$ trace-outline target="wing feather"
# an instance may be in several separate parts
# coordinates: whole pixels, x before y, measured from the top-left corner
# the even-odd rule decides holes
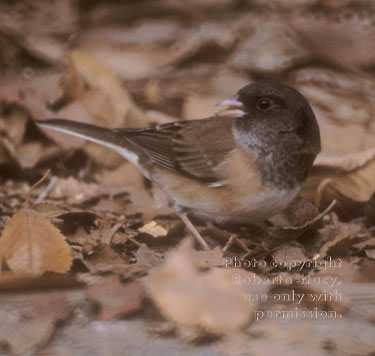
[[[168,169],[180,174],[206,183],[219,185],[223,179],[217,169],[217,167],[224,158],[234,149],[235,145],[232,130],[233,120],[226,118],[215,117],[207,119],[184,121],[174,123],[170,123],[144,129],[125,129],[118,130],[126,134],[126,137],[137,145],[154,164]],[[212,141],[215,143],[212,147]]]

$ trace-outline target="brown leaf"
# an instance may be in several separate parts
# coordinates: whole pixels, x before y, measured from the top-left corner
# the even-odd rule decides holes
[[[36,300],[33,304],[33,313],[35,316],[35,318],[44,319],[50,319],[55,322],[65,320],[71,315],[72,309],[64,293],[57,293],[47,294],[43,295]]]
[[[46,156],[46,150],[40,143],[36,142],[32,142],[22,145],[17,151],[17,160],[21,167],[26,168],[33,168],[40,160],[42,158]]]
[[[0,343],[11,349],[12,355],[29,355],[48,341],[54,329],[54,320],[47,318],[42,318],[38,320],[29,320],[21,321],[11,326],[4,340],[0,340]]]
[[[373,195],[367,203],[365,209],[365,214],[369,223],[373,225],[375,225],[375,192]]]
[[[367,257],[371,258],[371,259],[375,260],[375,249],[366,249],[365,252]]]
[[[148,119],[142,110],[135,104],[130,95],[123,85],[118,77],[109,69],[89,55],[75,50],[71,55],[72,62],[82,77],[84,81],[94,88],[98,88],[108,95],[112,103],[113,115],[108,126],[123,127],[129,126],[140,127],[148,125]],[[127,120],[124,122],[124,117]]]
[[[208,251],[206,250],[194,251],[199,260],[199,264],[197,265],[200,269],[210,267],[215,267],[222,266],[223,264],[223,252],[219,246],[218,246],[213,249]]]
[[[276,18],[250,15],[251,17],[247,20],[255,30],[253,34],[244,36],[243,42],[236,46],[236,51],[232,57],[232,68],[236,68],[239,72],[246,71],[253,71],[265,73],[280,73],[292,67],[302,63],[310,53],[299,41],[296,34],[291,31],[290,24],[286,21]]]
[[[57,98],[55,102],[51,104],[52,108],[56,109],[77,98],[82,94],[83,90],[83,82],[77,70],[76,66],[73,65],[71,58],[69,58],[69,67],[67,77],[64,84],[64,89],[59,98]]]
[[[370,236],[372,235],[369,234],[367,239],[361,242],[352,245],[352,248],[360,252],[363,250],[371,249],[375,249],[375,239]]]
[[[98,244],[93,250],[89,257],[85,259],[84,263],[92,273],[104,269],[110,269],[114,265],[119,265],[127,263],[126,258],[121,256],[112,249],[109,245],[105,244]]]
[[[190,240],[184,240],[178,249],[169,254],[164,265],[154,269],[146,280],[146,286],[153,301],[158,307],[163,315],[183,327],[197,327],[214,334],[227,334],[239,329],[249,321],[252,312],[255,307],[254,303],[243,301],[242,296],[245,291],[244,285],[233,284],[233,270],[228,268],[214,268],[203,273],[198,270],[199,258],[192,248]]]
[[[274,225],[279,227],[292,226],[301,226],[308,222],[312,220],[319,215],[319,210],[310,202],[302,198],[297,197],[288,207],[280,213],[274,216],[270,219],[267,219]]]
[[[56,325],[56,322],[67,319],[71,314],[72,310],[64,294],[52,293],[54,294],[42,294],[33,304],[33,317],[29,320],[22,320],[18,322],[10,324],[3,340],[0,339],[0,343],[7,345],[15,355],[28,355],[45,344],[50,338]]]
[[[319,231],[327,236],[328,240],[324,243],[320,249],[320,255],[323,259],[325,256],[329,256],[333,257],[337,256],[341,257],[349,254],[349,247],[360,242],[369,238],[369,233],[362,225],[353,222],[349,223],[344,223],[340,222],[335,214],[332,214],[334,224],[331,226],[326,226]]]
[[[21,144],[25,133],[28,116],[27,111],[20,106],[10,106],[6,109],[7,114],[1,113],[0,120],[0,128],[3,133],[2,135],[6,135],[9,139],[16,147]]]
[[[358,25],[357,21],[353,21],[349,23],[338,23],[335,21],[325,22],[309,19],[298,17],[292,21],[292,26],[302,35],[304,43],[308,44],[312,48],[316,55],[324,59],[340,65],[345,65],[359,67],[368,65],[374,61],[374,52],[371,43],[373,43],[373,32]]]
[[[354,272],[355,270],[355,282],[364,283],[370,282],[371,283],[375,283],[375,276],[374,272],[375,268],[375,261],[373,260],[366,259],[362,259],[359,264],[359,268],[355,267]],[[353,266],[351,266],[352,270],[353,272]]]
[[[15,153],[15,148],[11,141],[6,137],[1,137],[0,140],[0,164],[12,164],[12,165],[16,164]]]
[[[336,201],[334,200],[324,211],[313,217],[311,215],[311,209],[307,215],[302,214],[295,220],[301,225],[291,226],[287,226],[277,227],[269,231],[269,235],[275,237],[280,238],[291,239],[295,239],[303,234],[303,232],[312,227],[323,218],[323,216],[329,213],[335,205]],[[302,216],[310,218],[308,220],[304,219],[301,221]],[[298,203],[297,206],[301,206]]]
[[[143,290],[141,286],[138,282],[133,281],[125,284],[121,283],[117,276],[110,276],[105,278],[99,282],[92,285],[87,288],[87,294],[89,299],[93,300],[101,306],[99,318],[103,320],[110,320],[118,318],[125,315],[131,314],[137,311],[141,308],[143,296]]]
[[[159,188],[154,185],[152,190],[145,187],[143,175],[140,172],[133,164],[126,162],[114,170],[104,172],[98,179],[103,187],[121,187],[129,193],[129,199],[126,208],[126,214],[133,214],[143,212],[143,221],[149,222],[154,216],[162,214],[173,214],[173,208],[168,206],[168,199],[165,193]],[[126,199],[120,198],[124,201]]]
[[[298,265],[303,263],[304,262],[309,260],[306,256],[304,252],[301,247],[293,246],[285,246],[272,253],[272,256],[275,262],[284,266],[287,265],[290,261],[294,262]],[[291,266],[289,267],[295,267],[293,266],[295,265]]]
[[[315,162],[312,172],[304,189],[303,194],[307,199],[314,199],[319,206],[325,205],[329,201],[333,199],[341,200],[344,197],[354,202],[367,202],[375,192],[375,148],[371,148],[366,150],[338,157],[331,157],[319,156]]]
[[[140,265],[149,267],[153,267],[157,266],[161,263],[162,259],[162,256],[153,250],[151,249],[146,245],[142,244],[139,248],[136,253],[137,264]]]
[[[57,183],[49,193],[49,197],[57,199],[65,198],[68,204],[77,204],[81,203],[86,200],[99,196],[103,193],[100,185],[93,183],[89,183],[81,182],[76,179],[72,177],[58,179]]]
[[[32,210],[24,208],[18,211],[12,218],[6,226],[0,239],[0,255],[6,259],[8,266],[15,272],[24,273],[41,274],[47,271],[62,273],[67,272],[70,268],[72,261],[69,249],[64,237],[48,220],[38,213]]]
[[[155,221],[154,220],[144,225],[140,228],[138,230],[139,232],[148,234],[155,238],[160,237],[166,236],[168,233],[168,232],[164,227],[160,225]]]
[[[105,187],[128,187],[129,190],[133,190],[144,189],[143,176],[135,166],[128,162],[124,162],[113,170],[108,170],[104,171],[99,177],[101,184]]]

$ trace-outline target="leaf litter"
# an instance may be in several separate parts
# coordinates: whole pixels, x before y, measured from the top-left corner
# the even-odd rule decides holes
[[[252,5],[207,0],[194,2],[192,6],[160,1],[150,4],[95,1],[87,4],[56,0],[50,4],[20,2],[16,10],[6,3],[0,5],[0,63],[5,67],[0,88],[0,257],[0,354],[95,354],[104,347],[107,355],[118,355],[134,345],[136,352],[146,347],[157,355],[164,355],[167,343],[170,354],[206,354],[207,348],[215,355],[327,354],[338,355],[371,354],[373,347],[373,280],[375,223],[374,115],[372,70],[374,55],[369,42],[371,17],[367,0],[352,6],[350,1],[327,2],[307,0],[294,3],[283,1],[254,1]],[[213,249],[207,252],[194,250],[164,193],[115,153],[76,138],[37,129],[33,121],[49,117],[61,117],[109,127],[140,127],[177,120],[205,117],[214,111],[214,105],[245,84],[259,78],[282,81],[298,88],[312,104],[321,128],[323,153],[318,157],[298,200],[287,210],[260,226],[212,226],[198,220],[194,223]],[[317,313],[336,312],[343,316],[335,319],[271,318],[296,307],[307,313],[315,307]],[[157,334],[158,345],[150,344],[149,331],[160,329],[165,321],[172,324],[176,335],[170,338]],[[98,338],[110,330],[121,330],[123,324],[133,340],[115,332],[111,343]],[[53,175],[26,195],[31,185],[43,175],[47,167],[53,169]],[[298,293],[304,298],[314,293],[322,297],[312,305],[290,297]],[[342,283],[329,290],[324,283],[336,278]],[[341,295],[341,300],[323,301],[330,292]],[[309,279],[321,283],[295,286]],[[205,20],[215,14],[222,17],[221,21]],[[270,296],[281,296],[284,300],[270,301]],[[320,42],[321,34],[329,31],[329,35]],[[28,208],[27,201],[34,202],[33,208]]]

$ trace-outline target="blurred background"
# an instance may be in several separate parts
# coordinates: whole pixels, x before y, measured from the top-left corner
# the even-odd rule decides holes
[[[26,1],[0,1],[0,125],[5,137],[0,140],[0,166],[17,164],[24,168],[30,168],[45,157],[37,145],[31,145],[36,133],[29,121],[49,117],[63,117],[113,127],[143,126],[178,119],[202,118],[218,110],[213,106],[224,98],[232,96],[243,85],[256,80],[267,80],[283,82],[300,90],[309,100],[320,123],[324,153],[337,154],[353,152],[375,145],[374,97],[375,85],[374,1],[370,0],[196,0],[185,1],[165,0],[92,1],[82,0]],[[79,141],[47,132],[53,139],[75,147],[84,145]]]

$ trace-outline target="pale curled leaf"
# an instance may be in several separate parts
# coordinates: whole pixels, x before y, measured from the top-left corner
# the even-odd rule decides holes
[[[154,237],[155,238],[163,236],[165,236],[169,233],[168,232],[165,228],[160,225],[155,221],[151,221],[140,228],[137,230],[142,233],[146,233]]]
[[[323,168],[335,169],[349,173],[363,166],[375,158],[375,147],[364,150],[340,156],[331,156],[319,155],[316,159],[314,163],[314,167]]]
[[[102,192],[100,185],[93,183],[86,183],[78,180],[72,177],[58,179],[58,181],[50,192],[49,195],[50,198],[57,199],[65,198],[69,204],[77,204],[81,203],[86,200],[99,196]]]
[[[4,258],[13,272],[24,273],[41,274],[47,271],[62,273],[67,272],[70,268],[72,261],[69,248],[63,235],[44,217],[35,211],[25,208],[20,210],[14,215],[6,226],[0,239],[0,256]]]
[[[170,253],[163,265],[153,269],[145,281],[147,289],[153,301],[165,317],[175,322],[181,327],[195,327],[210,333],[219,335],[231,333],[242,327],[249,321],[256,303],[243,300],[243,295],[246,291],[244,285],[233,283],[234,269],[228,268],[214,268],[203,273],[199,271],[200,256],[195,253],[189,240],[184,240],[178,249]]]
[[[334,198],[339,199],[341,195],[355,202],[367,202],[375,192],[375,148],[371,148],[366,150],[343,156],[335,157],[318,157],[315,163],[310,177],[304,190],[303,194],[311,196],[311,190],[315,190],[315,199],[317,203],[324,201],[328,201]]]

